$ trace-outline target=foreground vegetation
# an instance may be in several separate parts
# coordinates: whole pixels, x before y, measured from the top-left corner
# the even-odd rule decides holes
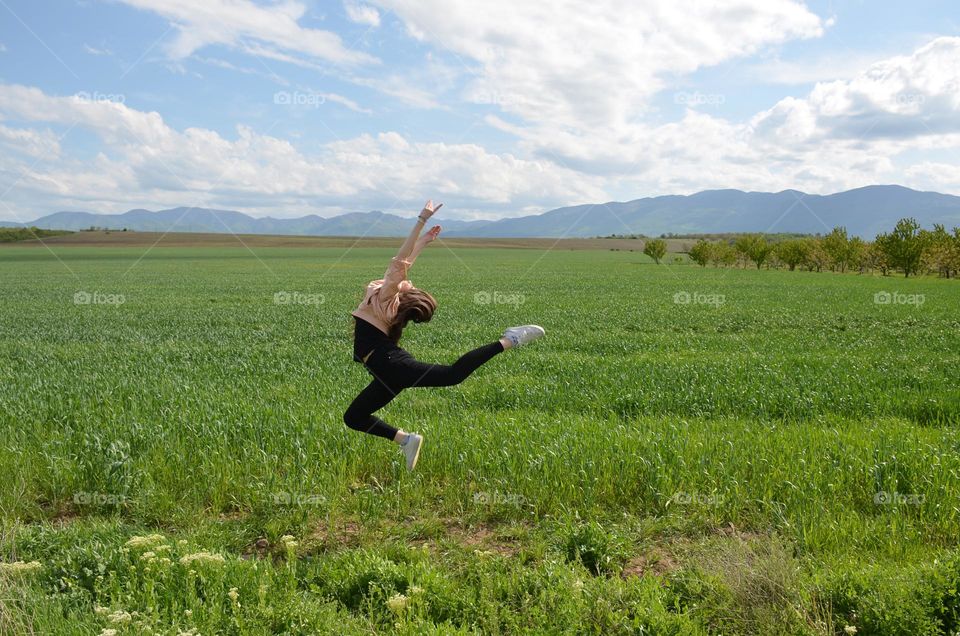
[[[0,315],[0,513],[0,633],[111,634],[422,633],[948,634],[960,629],[960,437],[960,328],[956,315],[960,290],[953,281],[668,266],[631,252],[438,249],[419,258],[412,280],[440,299],[434,322],[412,328],[403,344],[421,358],[444,361],[499,335],[502,326],[538,321],[549,335],[532,347],[497,357],[459,388],[406,392],[384,410],[384,419],[427,435],[419,468],[406,474],[392,445],[345,429],[340,414],[368,377],[350,358],[350,314],[366,281],[381,272],[391,250],[194,248],[53,248],[59,261],[45,250],[15,247],[0,250],[3,299]]]

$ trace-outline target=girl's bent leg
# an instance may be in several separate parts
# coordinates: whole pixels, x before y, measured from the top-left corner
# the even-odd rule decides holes
[[[346,425],[351,429],[382,437],[394,441],[398,430],[372,414],[390,402],[397,394],[375,378],[353,401],[344,414],[343,419]]]

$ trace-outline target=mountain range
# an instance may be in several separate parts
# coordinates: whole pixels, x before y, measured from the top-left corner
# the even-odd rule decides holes
[[[828,195],[811,195],[793,189],[772,193],[729,189],[704,191],[689,195],[669,195],[643,198],[625,202],[584,204],[559,208],[540,214],[494,220],[464,221],[435,217],[447,236],[472,237],[590,237],[617,234],[640,234],[655,236],[666,233],[781,232],[826,233],[836,226],[845,226],[850,234],[872,239],[877,233],[889,231],[900,217],[913,216],[926,228],[940,222],[949,228],[960,225],[960,197],[933,192],[923,192],[896,185],[874,185]],[[409,231],[411,219],[376,211],[347,213],[331,217],[312,215],[291,219],[257,218],[236,211],[181,207],[157,211],[134,209],[122,214],[101,214],[86,212],[57,212],[24,224],[0,222],[4,226],[34,226],[47,229],[81,230],[93,227],[148,232],[201,232],[250,234],[340,236],[403,236]]]

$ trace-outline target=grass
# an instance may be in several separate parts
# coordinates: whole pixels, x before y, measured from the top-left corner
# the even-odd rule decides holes
[[[504,326],[536,322],[548,330],[543,342],[496,357],[459,388],[406,391],[380,414],[392,424],[424,433],[427,441],[416,473],[406,474],[394,445],[345,429],[341,412],[370,377],[351,360],[349,313],[391,254],[384,248],[202,247],[86,247],[62,245],[0,249],[3,306],[0,310],[0,513],[0,633],[247,633],[527,633],[822,634],[953,633],[960,617],[960,445],[956,425],[960,419],[960,289],[954,281],[653,265],[644,255],[626,251],[432,248],[419,259],[411,277],[441,303],[433,323],[411,327],[402,344],[421,359],[449,362],[465,350],[497,338]],[[921,294],[922,304],[876,304],[875,293]],[[221,557],[208,563],[180,559],[203,551]],[[127,545],[132,537],[155,535],[150,546]]]

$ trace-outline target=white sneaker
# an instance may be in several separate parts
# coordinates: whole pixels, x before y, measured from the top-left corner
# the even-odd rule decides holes
[[[421,435],[413,433],[408,433],[407,439],[400,445],[406,459],[406,465],[408,470],[412,471],[416,466],[423,439]]]
[[[533,341],[545,335],[545,330],[541,327],[537,325],[526,325],[522,326],[512,327],[505,330],[503,337],[508,338],[514,347],[523,345]]]

